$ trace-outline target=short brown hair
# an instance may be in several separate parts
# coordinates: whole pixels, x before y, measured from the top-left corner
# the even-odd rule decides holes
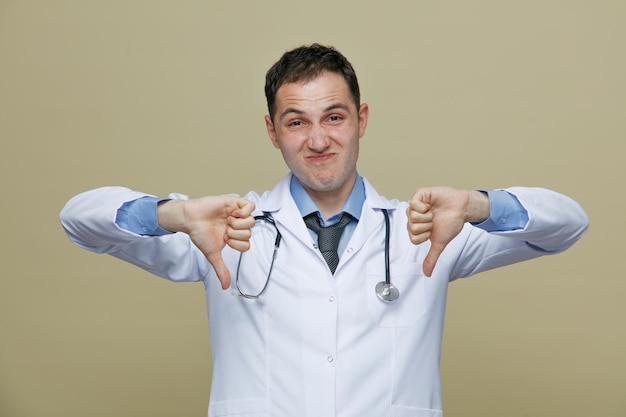
[[[339,52],[335,48],[314,43],[308,46],[302,46],[286,52],[282,56],[268,71],[266,75],[265,92],[269,114],[273,120],[276,93],[283,84],[311,80],[325,72],[337,73],[344,78],[357,108],[360,106],[360,92],[356,74],[350,62]]]

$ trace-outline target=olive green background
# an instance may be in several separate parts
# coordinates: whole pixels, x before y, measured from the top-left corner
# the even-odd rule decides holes
[[[360,78],[363,100],[370,104],[370,124],[362,143],[359,170],[386,196],[407,200],[418,186],[441,185],[472,189],[522,185],[553,188],[577,199],[590,215],[591,227],[585,238],[566,253],[487,273],[451,285],[442,361],[445,417],[626,416],[625,244],[624,144],[626,137],[626,3],[621,0],[439,1],[178,1],[0,0],[0,168],[3,200],[0,275],[0,417],[205,416],[210,388],[210,354],[202,284],[173,284],[117,260],[78,249],[69,243],[58,222],[58,214],[67,199],[87,189],[105,185],[122,185],[161,196],[174,191],[196,196],[269,189],[287,173],[279,153],[271,146],[264,129],[264,72],[286,49],[312,42],[336,45],[352,61]]]

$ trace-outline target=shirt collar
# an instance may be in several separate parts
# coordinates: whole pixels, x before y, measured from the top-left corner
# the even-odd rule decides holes
[[[365,201],[365,188],[363,178],[357,174],[355,184],[349,197],[341,211],[329,217],[326,221],[331,223],[336,219],[337,220],[341,217],[341,213],[345,212],[351,215],[356,219],[360,219],[362,208]],[[323,216],[314,202],[295,176],[292,176],[290,184],[290,192],[300,212],[302,217],[304,217],[316,211],[323,221]]]

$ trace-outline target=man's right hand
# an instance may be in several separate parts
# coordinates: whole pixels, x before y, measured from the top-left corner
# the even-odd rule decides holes
[[[157,216],[160,227],[173,232],[183,232],[188,234],[192,241],[202,252],[213,267],[221,283],[223,289],[227,289],[230,285],[230,273],[223,260],[221,252],[227,244],[234,249],[242,252],[249,250],[251,230],[256,222],[251,214],[255,208],[254,203],[238,197],[230,196],[209,196],[191,200],[169,200],[161,202],[157,209]]]

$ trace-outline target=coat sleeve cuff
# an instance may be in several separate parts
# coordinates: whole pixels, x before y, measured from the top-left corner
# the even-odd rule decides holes
[[[132,201],[126,202],[118,209],[116,219],[116,224],[121,228],[139,235],[146,236],[161,236],[173,233],[159,226],[157,216],[157,206],[159,202],[169,200],[165,198],[146,196]]]
[[[515,196],[505,190],[486,190],[490,204],[490,217],[482,223],[471,223],[475,226],[488,232],[501,232],[517,230],[525,228],[528,222],[528,213]]]

